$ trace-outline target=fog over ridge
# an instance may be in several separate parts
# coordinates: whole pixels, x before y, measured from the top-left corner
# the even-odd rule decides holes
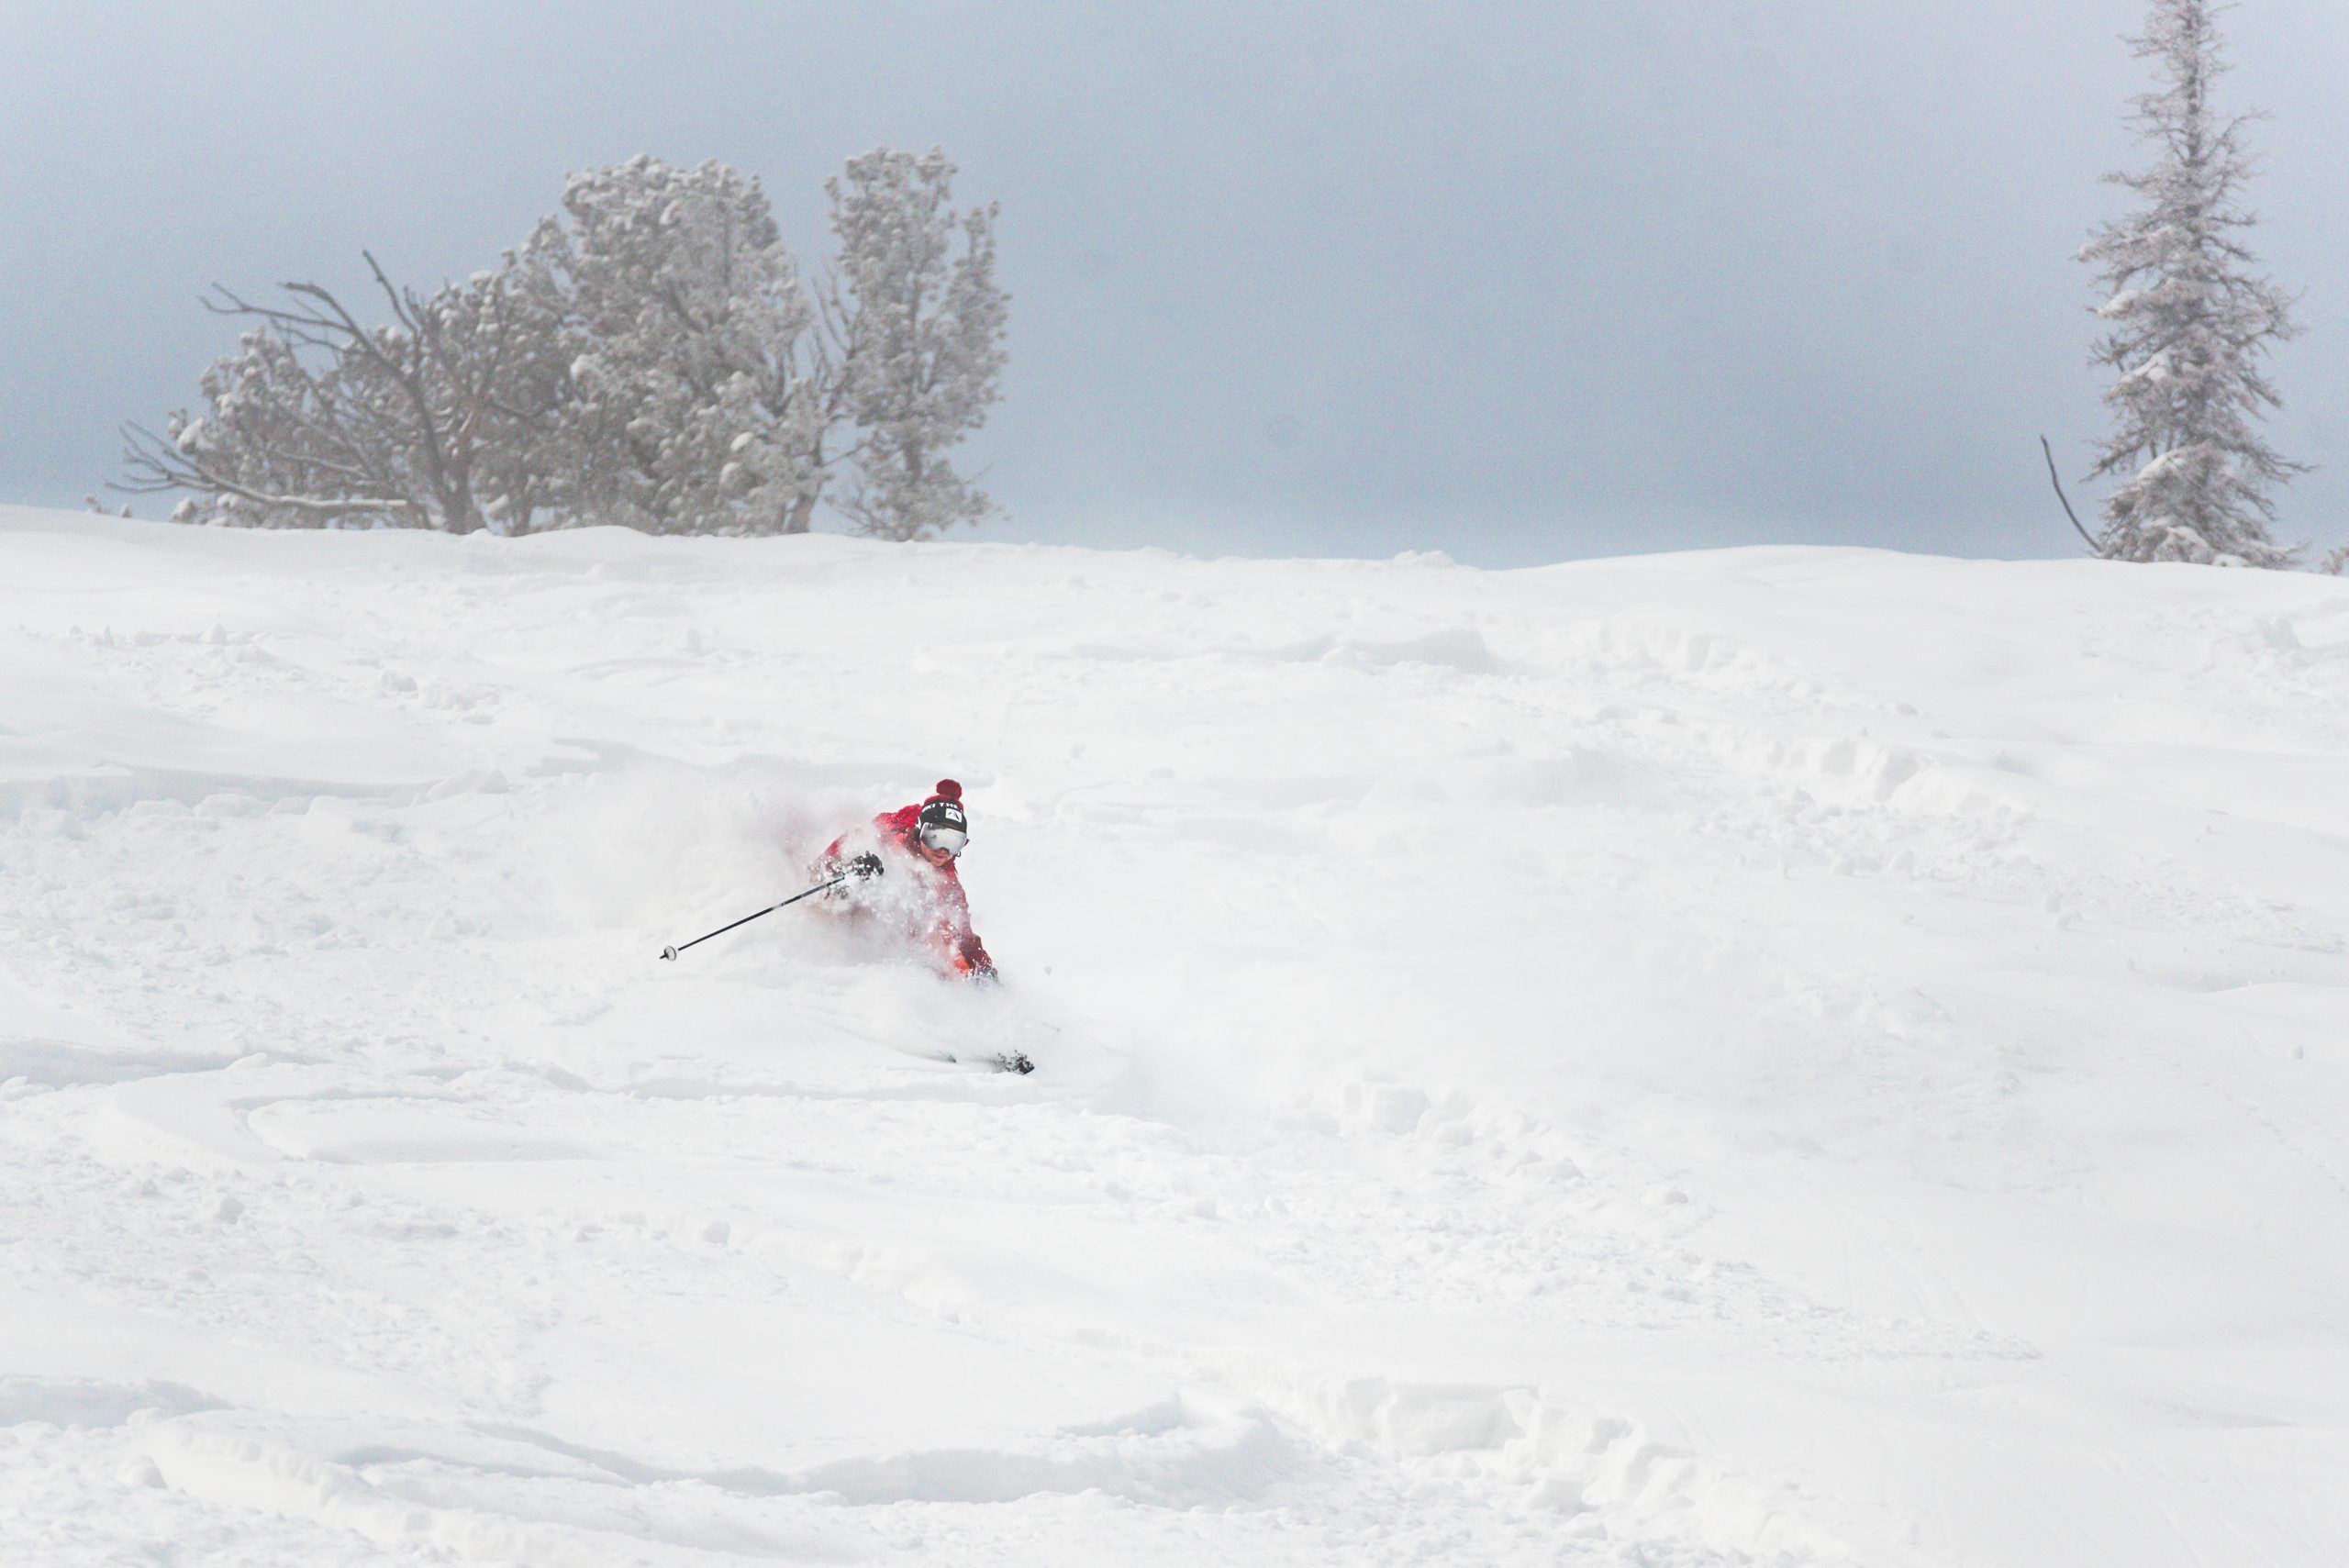
[[[1013,293],[1007,395],[970,454],[1010,515],[965,538],[1153,544],[1202,552],[1381,554],[1430,547],[1493,564],[1720,543],[1829,539],[1975,554],[2076,551],[2037,462],[2043,428],[2074,473],[2104,417],[2087,361],[2090,289],[2069,254],[2124,198],[2097,177],[2137,160],[2121,117],[2146,79],[2120,39],[2142,19],[2134,1],[1651,6],[1158,7],[912,5],[697,6],[651,17],[619,6],[237,7],[204,15],[149,4],[83,15],[11,4],[0,110],[12,156],[0,181],[0,495],[69,506],[118,471],[114,426],[195,401],[196,374],[234,336],[194,303],[205,285],[313,277],[357,291],[362,247],[420,284],[484,266],[554,205],[564,172],[648,151],[679,161],[716,156],[761,177],[802,257],[823,255],[821,177],[869,146],[947,147],[963,198],[1002,202],[1003,278]],[[2301,306],[2307,336],[2277,357],[2277,446],[2320,468],[2286,492],[2278,536],[2331,547],[2349,525],[2339,447],[2349,349],[2335,261],[2349,246],[2323,174],[2349,130],[2332,84],[2349,60],[2349,16],[2255,5],[2227,12],[2229,106],[2265,108],[2255,246]]]

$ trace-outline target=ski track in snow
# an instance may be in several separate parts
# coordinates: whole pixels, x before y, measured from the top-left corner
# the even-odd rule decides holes
[[[2349,1559],[2349,584],[2196,569],[1957,562],[1844,550],[1758,550],[1486,573],[1444,562],[1241,562],[1009,546],[232,534],[0,508],[0,1561],[35,1564],[807,1563],[2332,1564]],[[976,995],[853,950],[789,909],[662,964],[656,951],[797,888],[810,850],[951,772],[970,787],[974,907],[1011,984]],[[922,1058],[1015,1049],[1041,1065],[1026,1079]]]

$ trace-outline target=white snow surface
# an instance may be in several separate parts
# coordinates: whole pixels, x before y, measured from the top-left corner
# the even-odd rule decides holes
[[[1773,548],[1483,573],[1430,555],[1381,562],[1214,561],[1003,545],[227,532],[0,509],[0,1562],[19,1565],[531,1563],[2325,1565],[2349,1551],[2349,583],[2301,575]],[[965,884],[1008,984],[988,995],[852,948],[795,907],[661,963],[657,951],[793,892],[825,839],[953,774],[969,789]],[[926,1056],[1008,1049],[1040,1063],[1025,1079]]]

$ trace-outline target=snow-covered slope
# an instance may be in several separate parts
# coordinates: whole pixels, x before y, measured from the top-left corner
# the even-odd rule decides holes
[[[2339,1564],[2349,1550],[2349,584],[2299,576],[1763,550],[1483,573],[1442,562],[1243,562],[998,546],[234,534],[0,510],[0,1559],[12,1564],[515,1562],[1250,1563]],[[968,886],[1008,986],[977,995],[847,951],[793,909],[661,964],[657,951],[796,889],[813,846],[951,773],[970,787]],[[941,1064],[916,1052],[1017,1047],[1041,1063],[1026,1080]]]

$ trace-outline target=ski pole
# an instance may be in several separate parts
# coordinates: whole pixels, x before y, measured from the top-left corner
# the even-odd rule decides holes
[[[854,873],[844,871],[832,878],[679,946],[665,947],[659,955],[661,960],[673,961],[685,950],[774,911],[827,890],[849,879]]]

